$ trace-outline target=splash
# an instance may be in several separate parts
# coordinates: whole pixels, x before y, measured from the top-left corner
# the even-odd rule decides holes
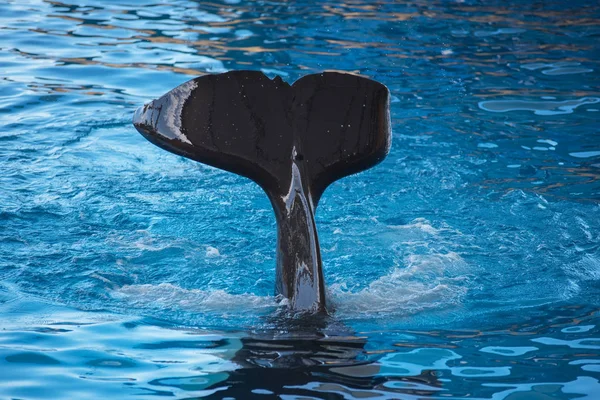
[[[169,283],[161,283],[157,285],[148,284],[134,285],[126,285],[116,289],[111,293],[114,298],[121,300],[134,307],[141,308],[180,310],[195,312],[205,312],[229,314],[257,313],[262,311],[274,309],[277,305],[275,296],[259,296],[252,294],[230,294],[223,290],[186,289]]]
[[[345,283],[332,284],[330,288],[331,295],[339,317],[343,318],[358,319],[379,317],[378,319],[394,316],[399,317],[415,314],[427,310],[439,310],[460,305],[467,293],[470,285],[471,278],[468,272],[468,264],[456,253],[450,252],[445,254],[413,255],[407,256],[405,268],[396,267],[389,273],[372,282],[362,290],[356,291],[349,289]]]

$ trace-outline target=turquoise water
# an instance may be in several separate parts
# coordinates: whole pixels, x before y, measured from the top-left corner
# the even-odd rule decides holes
[[[409,3],[314,2],[182,1],[18,1],[0,3],[0,374],[0,399],[168,398],[307,399],[485,399],[496,400],[600,398],[600,8],[592,2],[530,2],[420,1]],[[389,157],[376,168],[333,184],[323,196],[317,214],[326,282],[335,310],[329,319],[297,320],[281,316],[274,293],[275,218],[263,192],[249,180],[169,154],[145,141],[130,124],[135,108],[197,75],[252,68],[293,82],[302,75],[327,70],[351,71],[383,82],[392,92],[393,145]]]

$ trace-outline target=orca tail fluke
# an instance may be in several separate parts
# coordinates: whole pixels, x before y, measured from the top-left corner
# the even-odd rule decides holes
[[[370,168],[383,160],[389,151],[391,140],[389,112],[389,90],[380,83],[354,75],[330,72],[305,76],[291,85],[277,77],[271,80],[262,73],[254,71],[234,71],[222,74],[202,76],[185,83],[136,111],[133,122],[138,131],[154,144],[176,154],[250,178],[262,187],[273,205],[278,226],[276,291],[290,300],[290,307],[296,310],[325,311],[326,303],[320,252],[314,214],[320,197],[329,184],[345,176]]]

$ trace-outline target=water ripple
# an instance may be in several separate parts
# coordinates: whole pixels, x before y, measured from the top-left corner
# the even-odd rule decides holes
[[[542,7],[523,1],[494,4],[416,0],[412,2],[300,2],[227,0],[214,2],[129,0],[119,2],[14,0],[0,3],[0,171],[0,313],[5,331],[0,332],[0,398],[78,398],[89,392],[100,398],[130,396],[285,397],[484,398],[594,396],[598,391],[598,326],[600,238],[600,147],[597,133],[600,78],[596,44],[600,15],[597,3],[545,1]],[[389,157],[376,168],[333,184],[322,197],[317,214],[326,281],[334,309],[330,320],[313,322],[311,335],[280,315],[274,288],[276,226],[271,207],[260,188],[248,180],[168,154],[146,142],[129,124],[137,106],[201,74],[251,68],[292,82],[303,75],[324,70],[346,71],[377,79],[390,87],[394,144]],[[271,379],[264,383],[265,367]]]

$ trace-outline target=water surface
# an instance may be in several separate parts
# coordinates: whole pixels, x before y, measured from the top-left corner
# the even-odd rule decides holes
[[[600,142],[599,7],[591,2],[475,2],[362,2],[137,1],[18,1],[0,3],[0,321],[0,397],[21,399],[124,398],[254,398],[509,399],[600,398]],[[274,291],[275,221],[267,196],[251,181],[175,156],[147,143],[130,124],[135,108],[197,75],[251,68],[292,82],[305,74],[334,69],[358,74],[386,83],[392,94],[393,145],[389,157],[376,168],[333,184],[323,195],[317,214],[326,283],[335,309],[329,320],[299,321],[279,317]]]

